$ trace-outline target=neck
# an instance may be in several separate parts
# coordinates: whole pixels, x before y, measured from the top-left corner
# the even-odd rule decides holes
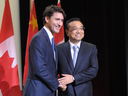
[[[54,37],[54,32],[51,31],[47,24],[43,25],[51,32]]]
[[[75,45],[76,45],[81,41],[71,41],[71,40],[69,41]]]

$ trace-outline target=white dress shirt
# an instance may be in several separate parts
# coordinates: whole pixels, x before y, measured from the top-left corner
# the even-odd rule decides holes
[[[43,28],[45,29],[48,35],[49,39],[52,45],[52,40],[53,36],[51,32],[44,26]]]
[[[70,48],[72,59],[73,59],[74,50],[73,49],[74,44],[70,42],[70,41],[69,39]],[[77,48],[78,54],[79,52],[81,41],[77,44]]]
[[[48,35],[49,39],[51,43],[52,46],[52,40],[53,36],[51,32],[44,26],[43,28],[45,29]],[[56,60],[56,54],[54,49],[54,60]]]

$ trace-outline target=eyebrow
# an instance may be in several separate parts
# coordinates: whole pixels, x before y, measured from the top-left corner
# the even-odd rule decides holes
[[[74,26],[71,28],[76,28],[78,26]],[[83,27],[85,26],[81,26],[79,27]]]
[[[54,19],[64,21],[64,19],[61,20],[60,18],[56,18]]]

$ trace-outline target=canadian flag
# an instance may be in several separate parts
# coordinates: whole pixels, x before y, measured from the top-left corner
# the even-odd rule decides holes
[[[16,55],[15,43],[14,38],[14,34],[12,22],[11,13],[10,9],[9,0],[6,0],[5,5],[3,16],[1,27],[0,36],[0,96],[21,96],[21,92],[19,84],[18,67]]]
[[[54,36],[54,38],[55,44],[59,44],[64,42],[64,26],[62,26],[59,33],[55,33]],[[58,2],[57,6],[60,7],[61,7],[60,0],[58,0]]]

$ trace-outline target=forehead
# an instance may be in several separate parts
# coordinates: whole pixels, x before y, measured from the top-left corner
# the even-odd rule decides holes
[[[50,17],[54,17],[64,19],[64,17],[62,13],[58,12],[54,12],[52,16]]]
[[[69,27],[78,27],[76,26],[80,27],[84,25],[79,21],[73,21],[69,23]]]

